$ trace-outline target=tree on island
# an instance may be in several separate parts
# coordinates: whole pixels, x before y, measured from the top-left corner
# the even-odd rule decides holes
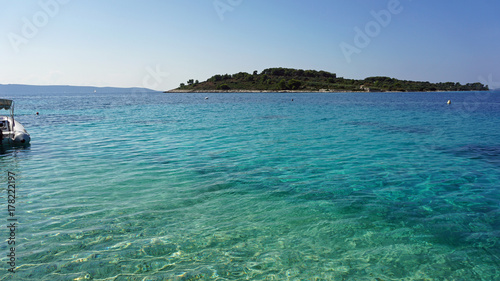
[[[292,90],[298,90],[301,86],[301,81],[294,79],[292,79],[288,81],[288,88]]]
[[[285,80],[286,79],[281,79],[279,83],[278,84],[278,90],[284,90],[288,89],[287,84]]]
[[[221,85],[220,85],[216,88],[219,90],[228,90],[232,89],[226,84],[223,84]]]

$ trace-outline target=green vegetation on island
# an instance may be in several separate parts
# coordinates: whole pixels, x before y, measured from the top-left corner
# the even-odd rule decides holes
[[[268,68],[259,73],[255,71],[251,74],[245,72],[241,72],[234,74],[215,75],[206,81],[202,82],[192,79],[188,80],[187,84],[183,83],[176,89],[169,92],[193,92],[216,91],[300,91],[308,92],[327,91],[337,92],[340,91],[351,92],[355,91],[360,92],[380,92],[389,91],[412,92],[439,91],[486,91],[489,87],[479,83],[470,83],[463,85],[459,83],[450,82],[440,83],[420,82],[403,80],[387,77],[378,76],[365,78],[364,80],[348,79],[339,77],[334,73],[323,71],[282,68]]]

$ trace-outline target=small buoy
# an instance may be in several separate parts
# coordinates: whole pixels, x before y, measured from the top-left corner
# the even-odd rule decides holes
[[[449,106],[451,104],[451,100],[448,100],[447,103]]]
[[[291,101],[294,101],[294,99],[291,99]]]
[[[205,97],[205,100],[210,99],[207,97]]]
[[[36,115],[39,115],[39,112],[36,112]]]

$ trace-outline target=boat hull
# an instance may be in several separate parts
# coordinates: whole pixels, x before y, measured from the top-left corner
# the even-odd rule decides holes
[[[0,136],[2,145],[27,145],[31,142],[31,137],[22,124],[15,120],[10,117],[1,116],[0,119],[4,126],[0,127],[2,132],[2,136]]]

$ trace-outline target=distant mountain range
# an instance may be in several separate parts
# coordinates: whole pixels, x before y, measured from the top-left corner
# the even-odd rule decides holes
[[[101,93],[122,93],[145,92],[158,92],[153,90],[144,88],[128,88],[106,87],[80,86],[56,85],[33,85],[11,84],[0,84],[0,95],[10,95],[30,93],[43,94],[57,94],[66,93],[70,94]]]

